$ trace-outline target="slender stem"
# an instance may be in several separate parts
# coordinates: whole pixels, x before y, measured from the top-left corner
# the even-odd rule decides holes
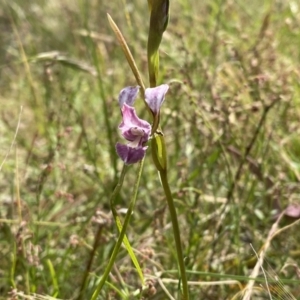
[[[139,164],[138,175],[135,183],[133,192],[132,196],[127,213],[126,214],[123,226],[113,250],[106,268],[102,277],[97,287],[92,296],[91,300],[96,300],[109,275],[115,261],[118,253],[121,246],[133,211],[136,201],[137,194],[144,163],[144,159],[142,159]],[[114,200],[116,196],[120,190],[122,186],[127,169],[127,165],[126,167],[125,163],[118,183],[110,199],[111,208],[114,216],[115,222],[117,217],[117,213],[114,207]]]
[[[18,155],[18,149],[16,145],[16,188],[17,204],[18,212],[19,222],[21,225],[22,221],[22,214],[21,203],[20,190],[19,173]]]
[[[180,235],[179,227],[176,209],[174,203],[171,191],[169,185],[167,176],[167,172],[166,170],[162,170],[159,172],[160,174],[162,184],[166,197],[170,213],[172,224],[174,237],[176,246],[177,256],[180,272],[182,284],[182,288],[183,298],[181,299],[188,300],[189,298],[189,294],[185,267],[183,254]]]
[[[90,253],[90,257],[89,257],[85,272],[83,278],[78,298],[76,299],[81,300],[83,297],[83,293],[86,286],[87,280],[94,260],[100,239],[103,229],[103,224],[99,224],[98,227],[97,231],[95,235],[93,247],[91,252]]]

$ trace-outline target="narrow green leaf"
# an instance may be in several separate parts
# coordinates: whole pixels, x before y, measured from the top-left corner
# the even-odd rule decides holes
[[[57,278],[55,270],[52,263],[50,259],[47,259],[46,262],[48,266],[50,273],[52,281],[54,291],[53,292],[53,297],[57,297],[57,296],[59,292],[59,287]]]
[[[129,241],[125,233],[124,237],[123,242],[130,257],[138,273],[142,283],[143,286],[145,284],[143,273],[136,257],[133,251]],[[115,219],[119,232],[121,233],[123,227],[121,221],[119,217],[117,215],[116,220]]]

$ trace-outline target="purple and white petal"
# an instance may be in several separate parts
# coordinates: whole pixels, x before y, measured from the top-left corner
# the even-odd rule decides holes
[[[125,103],[122,108],[122,115],[123,119],[119,127],[124,138],[129,141],[132,142],[137,140],[137,138],[139,139],[139,143],[137,144],[141,145],[146,142],[148,141],[151,131],[151,126],[147,121],[140,119],[137,117],[135,109],[133,107],[129,106]]]
[[[147,88],[145,91],[145,100],[154,115],[158,114],[161,106],[164,101],[165,97],[166,94],[169,88],[170,87],[166,84],[162,84],[162,85],[152,88]]]
[[[130,106],[133,106],[136,98],[138,94],[140,86],[130,86],[128,87],[124,87],[126,88],[122,89],[119,95],[119,103],[121,110],[123,106],[125,104],[126,104]]]
[[[116,145],[116,151],[119,157],[127,164],[133,164],[143,159],[145,155],[147,147],[141,147],[133,148],[127,145],[126,145],[118,143]]]

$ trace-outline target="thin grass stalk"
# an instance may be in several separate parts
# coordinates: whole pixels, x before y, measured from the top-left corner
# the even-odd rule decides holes
[[[144,98],[145,87],[140,73],[134,59],[128,46],[125,39],[120,30],[109,14],[107,14],[107,17],[110,25],[113,30],[124,53],[128,63],[133,73],[138,84],[141,88],[141,90],[143,98]]]
[[[137,195],[143,168],[144,163],[144,159],[142,159],[139,164],[137,178],[135,183],[133,192],[127,213],[126,214],[123,226],[118,238],[117,242],[115,245],[106,268],[102,277],[97,287],[92,296],[91,300],[96,300],[104,285],[107,279],[115,261],[118,253],[123,241],[133,210],[135,206]],[[128,169],[128,166],[124,164],[120,177],[119,181],[114,191],[111,196],[110,201],[111,208],[115,216],[116,213],[114,206],[114,201],[122,186],[124,181],[125,175]]]
[[[81,285],[79,295],[77,299],[78,300],[79,300],[83,299],[84,291],[86,287],[87,280],[94,260],[95,254],[96,256],[96,251],[98,247],[100,238],[102,234],[103,228],[103,224],[99,224],[95,235],[93,247],[88,260]]]

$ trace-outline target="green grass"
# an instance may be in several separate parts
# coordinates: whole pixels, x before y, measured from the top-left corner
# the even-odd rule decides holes
[[[146,1],[70,1],[6,0],[0,4],[0,173],[0,299],[6,299],[19,292],[18,300],[35,293],[34,299],[51,298],[78,299],[89,260],[90,271],[82,291],[82,299],[90,299],[106,266],[118,234],[110,209],[109,199],[123,166],[113,148],[115,143],[122,140],[117,129],[121,119],[117,96],[123,87],[137,84],[107,20],[106,13],[110,14],[122,31],[146,83],[148,74],[146,49],[149,15]],[[161,69],[159,83],[170,83],[170,90],[161,111],[161,122],[166,138],[170,166],[169,179],[179,219],[191,299],[242,299],[240,292],[246,285],[257,258],[250,245],[258,252],[265,243],[278,214],[292,203],[300,204],[300,128],[299,124],[300,108],[300,6],[297,1],[211,1],[182,0],[171,2],[170,10],[171,18],[160,48]],[[176,299],[178,293],[176,253],[171,224],[164,193],[148,150],[135,209],[127,234],[149,285],[149,291],[144,292],[145,299],[169,299],[164,288]],[[273,299],[299,299],[299,258],[300,237],[299,222],[274,237],[268,249],[264,265]],[[140,279],[126,251],[123,247],[99,299],[139,299]],[[117,209],[128,208],[138,166],[129,169],[117,201]],[[261,271],[253,299],[269,296]],[[286,290],[276,295],[275,274],[280,277]],[[148,118],[141,100],[137,102],[138,115]],[[285,216],[278,225],[282,228],[297,220]]]

